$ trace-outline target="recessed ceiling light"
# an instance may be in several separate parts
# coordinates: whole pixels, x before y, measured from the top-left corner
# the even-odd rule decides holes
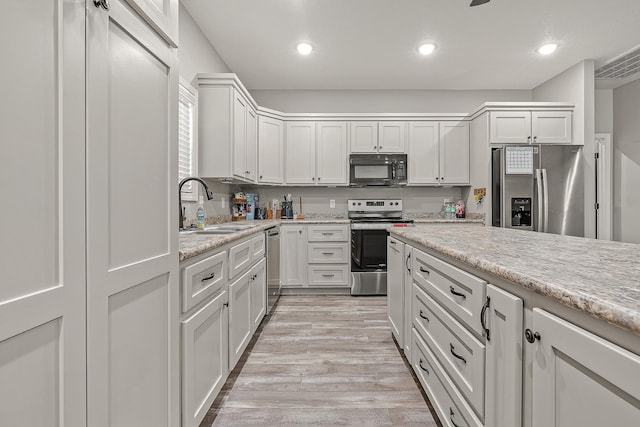
[[[313,49],[313,47],[308,43],[299,43],[297,46],[297,50],[300,54],[305,55],[307,55],[311,53]]]
[[[434,51],[436,46],[434,44],[430,43],[426,43],[419,46],[418,51],[420,54],[425,55],[430,55]]]
[[[558,45],[554,43],[550,43],[543,45],[537,49],[537,53],[544,55],[548,55],[552,53],[557,49]]]

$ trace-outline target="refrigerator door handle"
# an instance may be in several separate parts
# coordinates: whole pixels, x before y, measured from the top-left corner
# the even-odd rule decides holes
[[[548,180],[547,169],[542,169],[543,184],[544,194],[544,232],[548,232],[549,212],[549,197]]]
[[[536,168],[535,172],[535,176],[537,192],[537,210],[536,208],[537,224],[536,231],[542,232],[544,231],[543,226],[543,186],[541,170]]]

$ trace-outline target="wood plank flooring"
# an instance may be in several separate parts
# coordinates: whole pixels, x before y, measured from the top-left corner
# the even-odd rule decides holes
[[[200,427],[223,426],[325,425],[330,426],[417,426],[430,427],[441,426],[434,416],[408,365],[395,344],[387,323],[386,297],[316,296],[283,296],[269,317],[264,320],[238,365],[231,374],[222,391],[213,404]]]

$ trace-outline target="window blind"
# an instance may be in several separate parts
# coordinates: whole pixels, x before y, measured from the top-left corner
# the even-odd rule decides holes
[[[197,99],[194,92],[181,83],[179,86],[178,109],[178,135],[179,139],[178,158],[178,179],[181,180],[186,177],[193,176],[197,173],[195,169],[196,138]],[[182,193],[182,200],[196,200],[196,195],[195,186],[193,182],[188,182],[183,186]]]

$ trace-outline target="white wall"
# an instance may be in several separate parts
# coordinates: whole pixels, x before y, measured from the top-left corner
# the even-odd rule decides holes
[[[291,113],[408,113],[468,113],[483,103],[489,101],[531,101],[531,91],[525,90],[416,90],[250,90],[251,94],[260,106]]]
[[[568,102],[575,105],[573,117],[573,137],[576,142],[584,141],[585,181],[585,237],[595,237],[595,212],[594,208],[595,198],[594,138],[595,130],[595,95],[594,60],[585,60],[566,70],[544,83],[533,89],[532,94],[533,101],[548,102],[559,101]]]
[[[637,216],[640,211],[640,90],[640,79],[613,90],[613,130],[614,164],[613,168],[614,180],[614,239],[627,242],[640,243],[640,223]]]
[[[612,134],[613,130],[613,89],[595,89],[595,133],[601,133]]]
[[[181,2],[180,1],[179,18],[179,43],[178,54],[180,70],[180,76],[190,82],[193,82],[194,78],[197,73],[207,73],[230,72],[229,68],[202,32]]]
[[[441,211],[444,199],[449,198],[456,202],[461,195],[461,187],[441,188],[425,187],[375,188],[361,188],[339,187],[334,188],[318,187],[257,187],[243,187],[245,192],[258,194],[260,199],[259,206],[267,206],[267,202],[273,199],[282,200],[285,193],[293,194],[294,209],[299,212],[299,197],[302,196],[303,214],[308,213],[342,215],[347,216],[347,199],[403,199],[403,211],[410,214],[419,213],[436,213]],[[328,203],[332,199],[336,201],[336,207],[332,209]]]

